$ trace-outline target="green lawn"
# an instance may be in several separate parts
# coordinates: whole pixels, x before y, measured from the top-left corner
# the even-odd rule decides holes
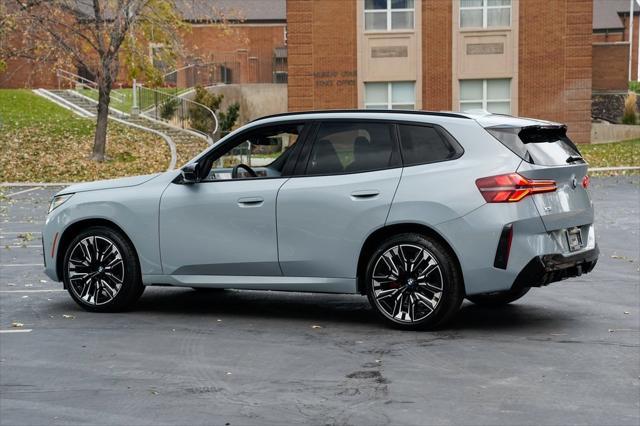
[[[162,139],[148,133],[139,131],[110,121],[107,142],[107,155],[110,160],[100,163],[90,160],[95,124],[94,120],[82,118],[27,90],[0,90],[0,181],[10,182],[43,181],[84,181],[155,172],[165,170],[169,163],[170,151]]]
[[[582,154],[588,162],[591,167],[635,166],[640,166],[640,139],[613,143],[585,145],[580,145],[579,148]],[[624,174],[628,174],[628,171]]]

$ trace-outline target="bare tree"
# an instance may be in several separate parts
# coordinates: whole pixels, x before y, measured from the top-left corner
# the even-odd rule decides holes
[[[180,2],[181,9],[205,3],[198,0],[0,0],[0,11],[5,10],[4,17],[0,19],[0,35],[12,41],[0,42],[0,65],[2,58],[27,57],[37,60],[49,60],[62,67],[73,65],[83,68],[95,76],[98,92],[98,112],[92,159],[102,162],[105,158],[106,136],[111,92],[122,65],[126,66],[129,77],[135,78],[143,74],[147,81],[160,82],[162,72],[154,66],[153,59],[149,52],[150,43],[164,47],[153,54],[163,56],[161,60],[165,65],[174,63],[181,50],[181,34],[188,30],[188,25],[184,23],[175,3]],[[224,25],[225,18],[213,9],[204,15],[210,21]]]

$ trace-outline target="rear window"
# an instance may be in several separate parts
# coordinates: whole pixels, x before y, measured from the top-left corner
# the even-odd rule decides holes
[[[535,164],[552,166],[559,165],[565,165],[576,162],[582,163],[584,161],[577,147],[569,138],[566,134],[566,127],[560,127],[556,126],[552,127],[531,126],[529,127],[491,127],[485,129],[504,145],[524,160],[530,163]]]
[[[462,149],[451,137],[435,128],[430,126],[410,125],[400,124],[399,129],[403,160],[405,166],[437,162],[453,159],[458,157],[462,154]]]

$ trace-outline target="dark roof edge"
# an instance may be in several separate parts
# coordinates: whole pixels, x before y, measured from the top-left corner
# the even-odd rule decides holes
[[[436,116],[467,119],[473,119],[465,115],[452,112],[423,111],[413,110],[396,110],[362,109],[325,109],[323,110],[319,110],[303,111],[282,113],[264,116],[253,120],[250,122],[271,118],[283,117],[299,115],[325,114],[334,113],[375,113],[398,114],[417,115]]]

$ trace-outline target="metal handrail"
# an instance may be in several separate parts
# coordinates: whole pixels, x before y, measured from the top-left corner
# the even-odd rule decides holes
[[[211,138],[215,135],[219,127],[219,122],[215,113],[212,109],[201,103],[191,100],[179,95],[175,95],[152,88],[147,87],[137,82],[136,87],[139,89],[143,89],[165,98],[162,102],[152,104],[147,108],[145,110],[141,109],[141,114],[148,116],[148,111],[153,111],[156,113],[154,119],[158,119],[157,114],[157,108],[171,99],[176,99],[189,105],[194,105],[203,109],[213,118],[214,127],[210,134],[199,130],[189,126],[189,130],[206,135]],[[184,128],[184,122],[182,122],[183,126]],[[163,119],[163,121],[169,121]]]
[[[97,83],[91,80],[68,71],[61,69],[56,69],[56,77],[59,79],[63,79],[71,82],[77,85],[78,84],[82,85],[95,92],[98,92],[98,87]],[[118,92],[112,91],[109,96],[118,102],[123,103],[125,102],[125,97]]]

